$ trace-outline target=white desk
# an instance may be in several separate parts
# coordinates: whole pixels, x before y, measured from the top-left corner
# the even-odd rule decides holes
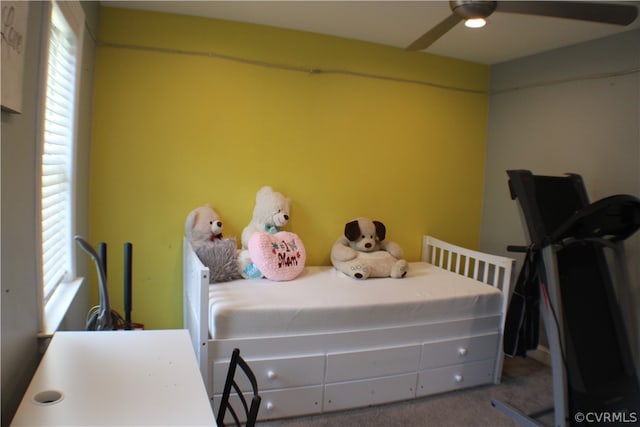
[[[39,426],[146,425],[215,426],[215,420],[197,364],[187,330],[153,331],[59,332],[55,334],[31,382],[12,422],[12,426]],[[50,403],[38,403],[42,401],[54,400],[60,395],[60,399]]]

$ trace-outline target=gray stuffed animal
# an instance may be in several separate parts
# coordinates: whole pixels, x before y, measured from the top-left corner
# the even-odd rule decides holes
[[[217,239],[207,242],[198,248],[195,252],[203,264],[208,267],[210,272],[209,277],[209,283],[217,283],[226,282],[242,278],[239,268],[237,257],[237,244],[235,239]]]
[[[225,282],[241,278],[237,254],[237,244],[235,239],[223,238],[222,233],[223,224],[219,216],[208,204],[190,211],[185,222],[185,235],[202,263],[209,268],[209,283]]]

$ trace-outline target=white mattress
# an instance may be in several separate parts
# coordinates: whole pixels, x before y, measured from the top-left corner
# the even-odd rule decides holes
[[[290,335],[294,334],[366,329],[399,325],[426,323],[500,315],[502,296],[498,289],[458,275],[423,262],[410,263],[409,274],[404,279],[372,278],[361,281],[350,278],[331,267],[307,267],[295,280],[287,282],[275,282],[264,279],[242,280],[210,285],[209,294],[209,325],[211,337],[216,339]]]

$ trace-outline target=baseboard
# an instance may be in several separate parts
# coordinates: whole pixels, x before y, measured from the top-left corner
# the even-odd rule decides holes
[[[539,346],[534,350],[527,352],[527,356],[547,366],[551,366],[551,357],[549,349],[546,347],[541,345],[537,345]]]

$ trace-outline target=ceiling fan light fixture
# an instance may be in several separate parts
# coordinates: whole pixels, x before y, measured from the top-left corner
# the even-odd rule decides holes
[[[468,28],[473,28],[475,29],[484,27],[486,24],[486,20],[483,18],[471,18],[465,20],[465,24],[464,25]]]
[[[637,6],[630,4],[617,4],[612,2],[580,1],[522,1],[450,0],[449,5],[452,13],[413,42],[405,49],[415,51],[426,49],[453,28],[461,21],[465,21],[465,26],[471,26],[477,18],[485,19],[496,11],[515,14],[530,15],[570,19],[619,25],[629,25],[637,19],[639,11]]]

